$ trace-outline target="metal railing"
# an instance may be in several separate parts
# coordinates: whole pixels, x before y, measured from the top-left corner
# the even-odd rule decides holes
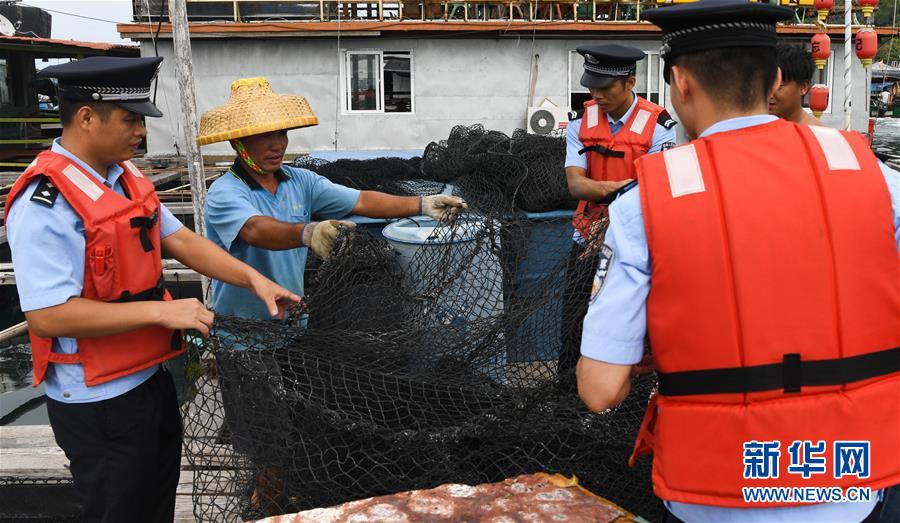
[[[553,20],[578,22],[591,21],[640,21],[642,10],[666,4],[689,3],[697,0],[406,0],[307,0],[303,1],[263,0],[186,0],[189,20],[203,22],[304,21],[365,20],[414,20],[431,21],[459,19],[465,21],[490,20]],[[166,0],[133,0],[135,22],[168,20],[168,8]],[[780,4],[797,8],[812,13],[813,0],[778,0]]]

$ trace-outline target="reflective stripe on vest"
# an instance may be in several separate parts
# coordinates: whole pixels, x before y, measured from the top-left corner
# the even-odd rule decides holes
[[[620,181],[635,178],[634,161],[647,153],[651,146],[658,117],[665,109],[636,95],[636,104],[629,118],[615,135],[612,134],[606,113],[601,112],[593,100],[586,102],[584,117],[578,139],[583,143],[588,163],[588,175],[590,179],[600,181]],[[606,212],[606,205],[582,200],[578,205],[573,220],[573,225],[580,233],[582,238],[587,239],[591,238],[591,225]]]

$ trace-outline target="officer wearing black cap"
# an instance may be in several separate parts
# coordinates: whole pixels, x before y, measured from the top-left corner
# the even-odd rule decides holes
[[[567,130],[567,152],[565,166],[569,189],[572,197],[580,200],[573,222],[575,230],[568,268],[563,300],[561,339],[562,348],[559,363],[562,374],[576,365],[582,332],[582,320],[587,307],[597,266],[606,264],[611,253],[607,251],[601,253],[598,261],[599,242],[590,242],[597,234],[598,219],[606,213],[605,197],[634,178],[633,162],[641,156],[674,146],[676,123],[662,107],[633,93],[637,63],[645,58],[644,52],[636,48],[615,44],[599,44],[578,47],[576,51],[584,57],[584,70],[580,83],[590,90],[591,98],[582,109],[572,112]]]
[[[127,58],[108,57],[92,57],[87,59],[45,68],[38,75],[57,79],[59,97],[68,101],[107,102],[139,115],[149,117],[162,117],[162,113],[151,100],[151,86],[163,59],[159,57]]]
[[[66,454],[82,506],[82,521],[172,521],[180,468],[181,420],[172,378],[159,364],[183,352],[182,330],[193,329],[207,335],[214,315],[195,299],[172,300],[161,279],[161,250],[201,273],[251,289],[277,315],[280,303],[300,299],[185,227],[158,200],[153,185],[130,160],[146,133],[142,116],[162,116],[150,99],[151,85],[162,59],[93,57],[43,69],[40,76],[57,78],[62,136],[37,157],[15,183],[8,196],[5,219],[21,307],[28,322],[36,386],[45,383],[48,416],[57,442]]]
[[[622,401],[630,392],[630,376],[643,354],[643,340],[649,333],[660,387],[649,406],[631,460],[652,452],[654,493],[666,503],[665,521],[878,521],[879,489],[900,483],[900,216],[900,174],[879,163],[860,134],[792,123],[768,114],[768,98],[780,81],[776,53],[776,24],[794,17],[792,9],[741,0],[701,0],[695,3],[651,10],[644,16],[663,30],[662,50],[672,103],[692,142],[636,161],[637,184],[610,205],[610,225],[604,241],[615,253],[599,292],[588,308],[577,374],[579,394],[590,409],[600,412]],[[865,491],[855,502],[802,495],[810,487],[843,493]]]

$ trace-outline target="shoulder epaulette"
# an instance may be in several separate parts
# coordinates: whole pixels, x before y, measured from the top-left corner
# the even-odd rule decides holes
[[[54,186],[48,177],[41,175],[38,183],[34,191],[31,196],[30,201],[34,202],[49,208],[52,208],[59,194],[59,189]]]
[[[673,128],[678,122],[673,119],[665,109],[659,115],[657,119],[657,124],[669,129]]]
[[[568,114],[568,117],[569,121],[573,121],[582,118],[584,111],[583,107],[582,109],[570,111]]]

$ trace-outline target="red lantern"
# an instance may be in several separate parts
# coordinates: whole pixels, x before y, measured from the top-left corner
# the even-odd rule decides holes
[[[856,53],[865,68],[867,68],[872,64],[873,59],[876,55],[878,50],[877,35],[874,29],[866,27],[859,30],[855,38]]]
[[[811,42],[811,53],[816,65],[817,69],[822,70],[825,66],[827,61],[830,57],[831,53],[831,41],[828,35],[824,33],[819,33],[814,35]]]
[[[858,5],[861,10],[866,18],[871,18],[874,10],[878,6],[879,0],[857,0]]]
[[[818,14],[818,17],[821,22],[825,22],[830,10],[834,7],[834,0],[814,0],[813,5]]]
[[[828,87],[822,84],[816,84],[809,90],[809,106],[813,113],[818,119],[828,107],[829,95],[829,91]]]

